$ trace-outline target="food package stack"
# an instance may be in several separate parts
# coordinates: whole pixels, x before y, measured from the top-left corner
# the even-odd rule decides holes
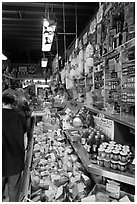
[[[82,199],[86,194],[86,189],[90,184],[90,179],[86,175],[83,166],[79,161],[78,156],[74,152],[74,151],[59,128],[59,130],[50,130],[46,133],[39,131],[38,133],[38,127],[34,127],[34,139],[33,156],[31,170],[31,195],[30,199],[33,201],[50,202],[78,201]]]

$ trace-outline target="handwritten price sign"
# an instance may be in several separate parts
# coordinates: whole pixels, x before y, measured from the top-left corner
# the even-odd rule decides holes
[[[100,129],[106,132],[111,139],[112,140],[114,140],[114,121],[107,119],[95,116],[92,117],[94,117],[94,121],[97,126],[101,128]]]

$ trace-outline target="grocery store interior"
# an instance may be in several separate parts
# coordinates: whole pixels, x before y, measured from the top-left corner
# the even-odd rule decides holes
[[[17,202],[135,202],[135,196],[135,2],[65,2],[61,1],[49,2],[36,2],[2,2],[2,101],[3,105],[2,130],[2,152],[4,156],[2,160],[2,169],[6,168],[5,161],[8,163],[10,148],[18,149],[18,140],[14,143],[8,143],[7,138],[15,139],[13,131],[7,131],[8,127],[12,129],[20,122],[12,119],[11,124],[4,121],[10,121],[10,116],[6,111],[10,109],[27,123],[27,128],[23,135],[22,145],[24,149],[23,166],[20,172],[20,189]],[[11,198],[10,178],[18,173],[15,165],[14,173],[8,173],[2,172],[2,182],[6,180],[2,197],[3,202],[17,201]],[[10,105],[11,97],[15,104]],[[7,153],[3,152],[8,147]]]

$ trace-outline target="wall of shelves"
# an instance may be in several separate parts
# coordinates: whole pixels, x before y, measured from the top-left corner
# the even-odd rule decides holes
[[[74,70],[75,74],[71,78],[74,85],[70,89],[75,89],[78,96],[77,101],[84,103],[88,105],[95,106],[99,109],[106,110],[110,115],[113,114],[113,119],[116,115],[116,120],[119,116],[120,120],[118,121],[123,121],[122,117],[125,113],[132,117],[134,122],[135,110],[135,42],[135,4],[132,2],[117,2],[107,3],[103,2],[100,6],[99,10],[87,27],[85,33],[77,39],[77,44],[75,41],[74,43],[67,52],[67,59],[65,70],[69,71]]]

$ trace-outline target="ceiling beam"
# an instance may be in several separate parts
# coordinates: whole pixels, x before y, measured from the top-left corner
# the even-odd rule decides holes
[[[28,18],[29,19],[21,18],[23,19],[17,18],[2,18],[2,21],[11,21],[24,22],[24,21],[31,22],[32,21],[37,22],[37,20],[40,24],[40,20],[42,24],[43,21],[43,18],[39,18],[39,20],[38,18],[36,19],[30,18],[32,19]]]
[[[2,5],[2,9],[10,10],[14,10],[12,9],[19,11],[26,11],[28,10],[33,11],[33,7],[37,11],[41,9],[45,10],[46,5],[49,7],[47,8],[52,8],[53,6],[53,10],[57,8],[61,8],[62,10],[63,6],[63,1],[61,4],[60,2],[54,3],[56,2],[52,3],[38,3],[28,2],[30,3],[22,2],[10,2],[12,3],[8,2],[3,2]],[[89,2],[88,2],[87,6],[85,2],[81,2],[79,3],[78,1],[77,5],[77,9],[87,10],[89,7]],[[65,9],[74,9],[75,11],[75,2],[71,3],[65,3],[64,1],[64,5]],[[98,2],[91,2],[91,8],[97,8],[99,4]]]
[[[25,16],[29,16],[28,15],[33,18],[37,17],[35,16],[39,17],[43,16],[44,19],[45,13],[43,12],[41,12],[27,11],[28,12],[24,11],[8,10],[2,10],[2,16],[3,18],[6,17],[4,18],[9,17],[15,17],[13,16],[17,15],[18,12],[22,13],[22,15],[24,14]],[[87,15],[87,12],[92,12],[94,9],[95,8],[90,9],[92,8],[88,8],[86,11],[86,12],[77,12],[77,16],[82,16],[80,15],[85,16]],[[72,12],[72,10],[66,10],[65,13],[66,16],[75,16],[75,11]],[[62,12],[60,11],[56,11],[50,14],[54,14],[56,16],[54,17],[61,16],[62,16]]]

